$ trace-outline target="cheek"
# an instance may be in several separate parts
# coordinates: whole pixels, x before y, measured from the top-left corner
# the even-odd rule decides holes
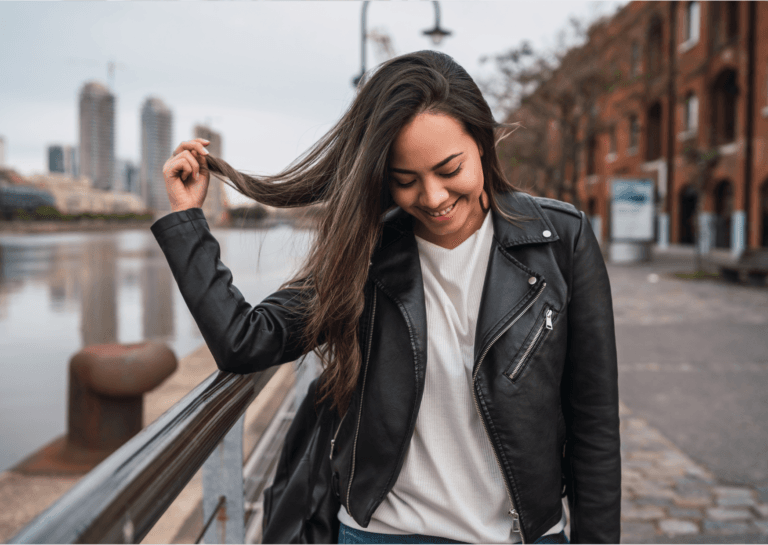
[[[466,173],[458,180],[456,180],[455,188],[462,193],[472,194],[473,195],[481,193],[484,187],[484,179],[481,166],[478,164],[476,167],[467,169]]]
[[[390,193],[395,204],[400,208],[405,209],[408,207],[411,200],[409,197],[409,191],[403,188],[395,187],[391,185],[390,188]]]

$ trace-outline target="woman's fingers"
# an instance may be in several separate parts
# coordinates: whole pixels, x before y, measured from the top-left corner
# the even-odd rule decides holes
[[[201,138],[197,138],[192,140],[183,142],[174,150],[173,155],[177,155],[186,150],[189,151],[197,151],[200,155],[204,156],[210,154],[205,148],[210,142],[207,140]]]
[[[185,183],[191,181],[190,175],[196,179],[199,172],[199,164],[189,151],[185,151],[167,160],[165,172],[170,181],[177,179]]]

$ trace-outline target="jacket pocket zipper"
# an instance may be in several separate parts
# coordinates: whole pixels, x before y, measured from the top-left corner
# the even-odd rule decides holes
[[[520,312],[507,324],[502,329],[487,345],[481,355],[477,366],[473,374],[472,387],[473,398],[475,406],[484,430],[491,446],[498,468],[502,475],[502,481],[504,484],[511,507],[508,513],[513,519],[512,531],[520,533],[522,544],[526,542],[520,526],[519,514],[515,507],[510,489],[498,455],[494,444],[490,436],[486,423],[480,410],[475,387],[477,375],[484,359],[493,344],[511,328],[522,315],[529,310],[540,296],[546,286],[546,282],[542,282],[541,286],[531,302],[527,304],[524,309]]]
[[[545,315],[545,319],[539,327],[534,337],[528,347],[511,373],[509,373],[508,378],[514,382],[522,370],[523,370],[528,359],[537,345],[545,328],[548,330],[553,330],[552,319],[553,312],[552,309],[547,309]]]

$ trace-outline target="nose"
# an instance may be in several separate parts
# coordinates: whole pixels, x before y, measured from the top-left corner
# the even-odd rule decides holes
[[[442,205],[446,205],[449,198],[449,192],[440,179],[435,176],[426,176],[423,181],[422,185],[422,189],[419,196],[419,202],[422,207],[435,211],[439,210]]]

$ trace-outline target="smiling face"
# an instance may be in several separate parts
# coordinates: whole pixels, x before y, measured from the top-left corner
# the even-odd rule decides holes
[[[484,207],[488,207],[488,198],[484,190],[484,179],[481,161],[482,152],[474,140],[464,129],[460,122],[448,115],[432,113],[421,113],[401,129],[393,144],[389,160],[389,187],[395,203],[415,218],[415,234],[428,241],[448,249],[457,247],[480,227],[485,217]],[[483,207],[479,204],[482,197]]]

